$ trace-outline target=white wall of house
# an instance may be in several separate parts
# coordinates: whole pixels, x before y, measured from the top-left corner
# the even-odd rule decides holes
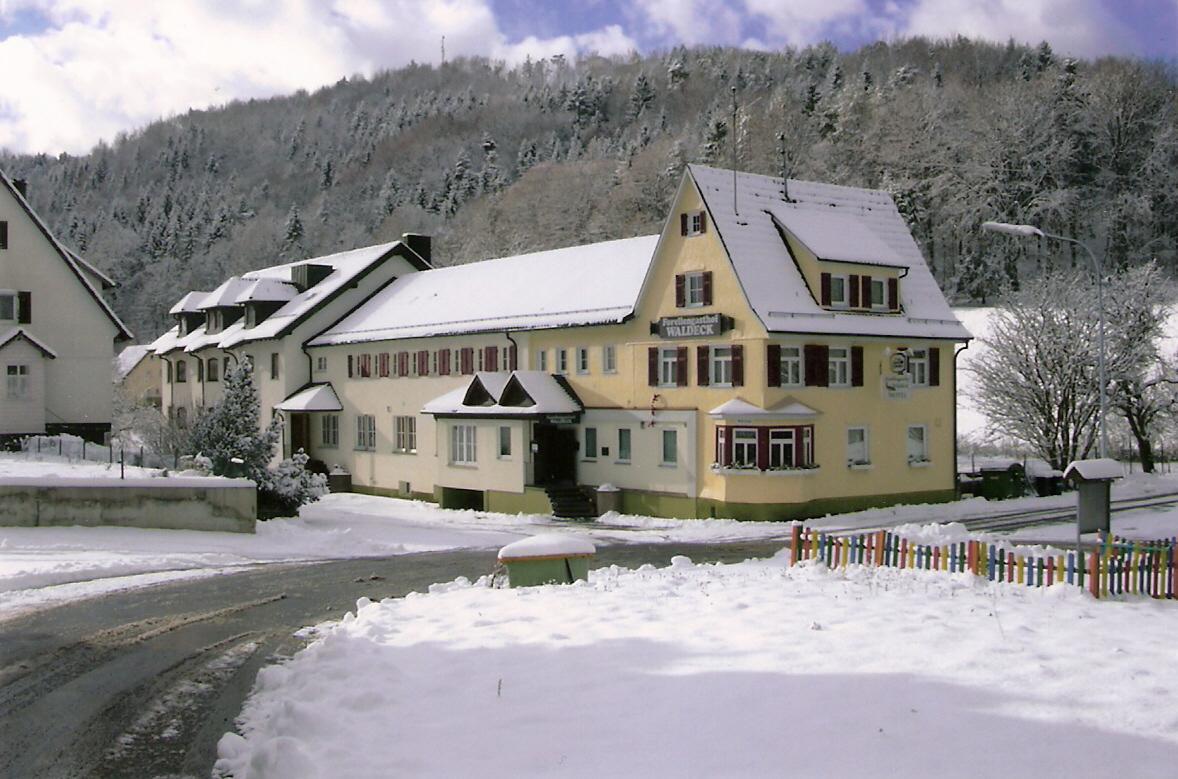
[[[0,433],[22,434],[44,432],[45,420],[45,357],[40,350],[23,338],[17,338],[0,349]],[[29,371],[23,383],[24,394],[10,394],[8,374],[10,366],[23,366]]]

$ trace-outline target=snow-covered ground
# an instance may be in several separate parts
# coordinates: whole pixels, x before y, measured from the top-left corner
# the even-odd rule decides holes
[[[1138,598],[1098,602],[1067,584],[1041,589],[989,584],[969,575],[857,567],[835,572],[813,563],[790,569],[782,557],[734,565],[695,565],[680,557],[668,568],[593,570],[588,584],[508,590],[457,581],[404,599],[357,603],[357,612],[309,631],[316,641],[286,664],[263,669],[240,718],[240,733],[221,738],[219,769],[240,779],[389,776],[679,776],[918,777],[1031,775],[1043,777],[1173,777],[1178,760],[1178,710],[1172,695],[1178,676],[1171,652],[1178,621],[1175,604]]]

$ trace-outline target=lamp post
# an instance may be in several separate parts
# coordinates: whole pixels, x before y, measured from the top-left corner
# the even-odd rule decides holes
[[[1107,390],[1105,332],[1105,316],[1103,296],[1103,276],[1101,262],[1087,245],[1076,239],[1048,233],[1032,225],[994,222],[985,222],[980,226],[986,231],[1021,237],[1040,237],[1078,245],[1086,252],[1092,263],[1096,275],[1098,292],[1099,342],[1098,370],[1099,374],[1099,401],[1100,405],[1099,420],[1100,433],[1099,452],[1101,458],[1108,457],[1108,442],[1106,422],[1107,410]]]

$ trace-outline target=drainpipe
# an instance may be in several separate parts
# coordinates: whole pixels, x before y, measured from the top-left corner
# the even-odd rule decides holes
[[[504,337],[510,342],[516,356],[517,364],[519,359],[520,351],[517,344],[515,340],[511,335],[510,332],[505,330],[504,333]],[[509,366],[508,368],[509,372],[511,370]]]

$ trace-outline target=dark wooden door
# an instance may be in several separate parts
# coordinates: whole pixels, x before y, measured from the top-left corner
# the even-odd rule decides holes
[[[564,428],[543,424],[535,426],[534,439],[537,445],[535,456],[534,471],[536,484],[542,485],[576,481],[576,461],[578,449],[575,430],[571,428]]]
[[[310,418],[309,414],[301,413],[295,413],[291,415],[290,425],[291,431],[291,452],[292,454],[301,449],[309,453],[310,447]]]

